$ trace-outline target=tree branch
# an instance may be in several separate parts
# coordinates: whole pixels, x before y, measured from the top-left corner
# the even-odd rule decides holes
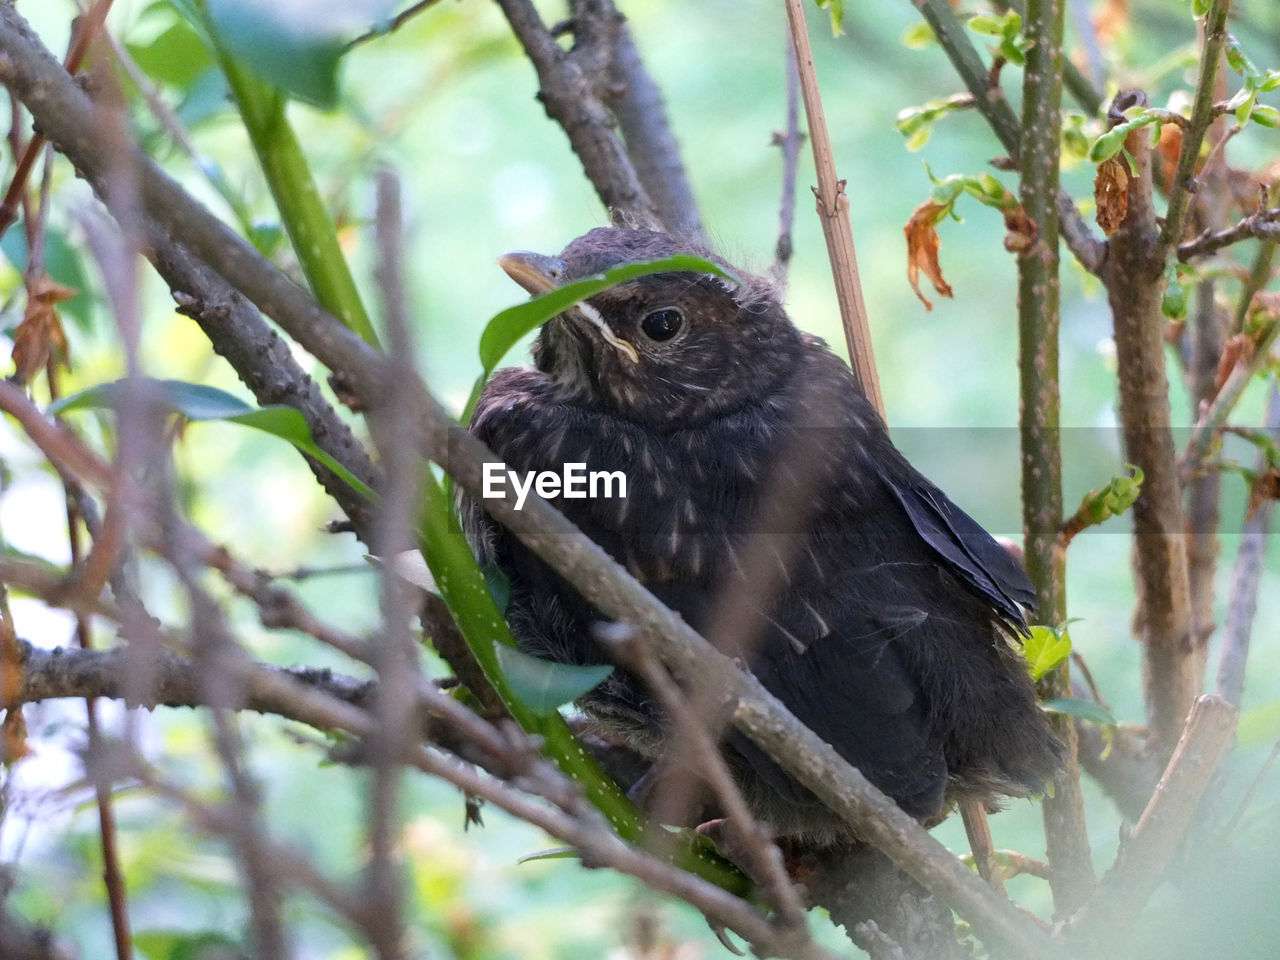
[[[1223,627],[1216,683],[1216,694],[1238,709],[1241,701],[1263,563],[1269,540],[1268,533],[1274,506],[1273,501],[1267,500],[1258,505],[1251,516],[1247,517],[1243,528],[1232,578],[1225,622]],[[1274,383],[1270,386],[1264,425],[1276,442],[1280,444],[1280,390]],[[1266,457],[1260,453],[1258,461],[1259,472],[1266,467]]]
[[[580,46],[566,53],[544,25],[531,0],[498,0],[499,5],[537,72],[541,89],[539,96],[548,115],[562,127],[603,203],[611,212],[641,223],[653,222],[658,213],[625,148],[613,130],[613,119],[598,96],[599,79],[588,74]],[[597,57],[596,67],[603,68],[608,59]]]
[[[1200,68],[1189,125],[1183,131],[1178,162],[1170,189],[1164,224],[1161,234],[1161,245],[1167,248],[1179,245],[1194,189],[1193,181],[1202,143],[1214,118],[1213,108],[1217,90],[1217,78],[1227,33],[1226,26],[1231,0],[1213,0],[1204,22],[1204,43],[1201,55]]]
[[[1036,238],[1018,256],[1019,369],[1021,400],[1020,421],[1025,565],[1037,593],[1036,621],[1052,625],[1066,622],[1065,549],[1058,535],[1063,523],[1062,467],[1060,442],[1058,213],[1054,202],[1059,191],[1060,129],[1063,54],[1064,0],[1027,0],[1025,30],[1030,47],[1025,64],[1020,162],[1020,203],[1037,228]],[[1075,728],[1070,716],[1053,718],[1054,730],[1067,748],[1065,769],[1042,804],[1056,915],[1067,916],[1080,907],[1095,883],[1077,766]],[[1047,699],[1069,695],[1069,663],[1064,664],[1041,680],[1040,694]]]
[[[1198,257],[1206,256],[1246,239],[1254,238],[1274,243],[1280,240],[1280,207],[1266,210],[1261,210],[1244,218],[1232,227],[1216,231],[1206,230],[1192,240],[1180,244],[1177,248],[1178,259],[1185,262]]]
[[[1161,757],[1173,748],[1189,709],[1200,690],[1201,678],[1194,672],[1196,639],[1191,636],[1190,592],[1185,541],[1185,522],[1172,436],[1168,381],[1165,370],[1162,303],[1163,285],[1151,171],[1151,156],[1144,130],[1130,132],[1125,142],[1137,170],[1128,183],[1128,213],[1111,239],[1102,277],[1113,314],[1119,373],[1120,410],[1127,459],[1145,472],[1142,490],[1133,508],[1135,531],[1134,549],[1138,597],[1136,628],[1144,646],[1144,681],[1153,734],[1147,745]],[[1119,94],[1108,113],[1114,123],[1119,122],[1128,107],[1145,103],[1145,94],[1130,91]]]
[[[623,22],[618,30],[610,66],[610,76],[613,86],[609,100],[623,135],[628,153],[639,179],[649,196],[659,219],[670,233],[689,240],[707,243],[699,209],[680,155],[679,145],[671,128],[660,89],[646,68],[627,25]]]
[[[986,120],[1012,159],[1016,160],[1019,152],[1020,129],[1018,120],[999,87],[991,87],[990,74],[947,0],[910,0],[933,30],[939,43],[972,96],[976,107]],[[1081,215],[1073,199],[1062,190],[1056,195],[1061,234],[1069,248],[1086,271],[1098,275],[1102,270],[1106,247],[1095,235]]]
[[[833,152],[824,114],[801,0],[784,0],[806,114],[809,136],[815,163],[818,185],[815,191],[818,213],[826,242],[852,370],[864,395],[884,419],[885,412],[859,273],[843,180],[838,180]]]
[[[1110,872],[1103,879],[1089,904],[1069,922],[1068,937],[1089,954],[1104,948],[1114,952],[1117,938],[1133,923],[1164,876],[1182,842],[1220,760],[1232,740],[1239,714],[1221,698],[1207,695],[1197,699],[1173,755],[1142,816]]]

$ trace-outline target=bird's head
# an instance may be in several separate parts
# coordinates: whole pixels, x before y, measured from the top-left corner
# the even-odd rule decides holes
[[[579,304],[545,324],[532,348],[536,366],[560,385],[567,401],[587,405],[654,427],[686,426],[723,413],[770,392],[795,364],[801,337],[787,317],[772,286],[763,279],[742,274],[696,244],[682,243],[666,234],[648,230],[599,227],[572,241],[557,257],[522,252],[503,255],[498,262],[515,281],[535,295],[622,264],[686,253],[701,256],[725,266],[737,280],[687,271],[655,274],[624,282]]]

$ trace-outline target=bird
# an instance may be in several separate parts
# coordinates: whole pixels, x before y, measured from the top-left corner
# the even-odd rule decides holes
[[[794,714],[912,817],[932,826],[960,802],[977,800],[994,811],[1002,798],[1042,795],[1060,770],[1063,749],[1037,705],[1033,684],[1019,648],[1036,595],[1022,567],[984,529],[904,459],[847,366],[824,342],[793,324],[772,281],[735,268],[704,245],[657,230],[615,226],[592,229],[553,256],[518,251],[498,258],[503,271],[533,295],[629,263],[691,253],[719,265],[723,275],[685,270],[653,274],[617,284],[544,323],[532,344],[533,365],[502,368],[490,378],[468,425],[509,471],[560,471],[567,462],[627,476],[626,497],[549,497],[551,502],[653,593],[699,631],[711,636],[727,589],[756,614],[754,636],[720,638],[723,646]],[[558,664],[599,665],[611,660],[596,634],[604,614],[484,511],[484,500],[463,497],[463,525],[479,561],[501,572],[510,585],[505,615],[521,651]],[[728,729],[719,746],[748,807],[777,837],[820,848],[856,842],[850,828],[744,735]],[[653,763],[664,757],[673,731],[656,700],[635,673],[619,667],[576,704],[598,728]],[[755,589],[745,571],[773,554],[769,589]]]

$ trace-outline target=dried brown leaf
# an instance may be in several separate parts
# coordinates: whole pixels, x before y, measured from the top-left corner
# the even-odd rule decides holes
[[[1005,249],[1011,252],[1019,252],[1029,249],[1035,242],[1038,236],[1038,226],[1026,213],[1020,204],[1011,209],[1004,211],[1004,218],[1007,231],[1004,241]]]
[[[1182,145],[1182,129],[1174,123],[1164,124],[1161,130],[1160,137],[1155,147],[1156,176],[1157,182],[1167,189],[1173,181]]]
[[[1092,18],[1093,26],[1098,43],[1105,48],[1109,47],[1119,38],[1128,32],[1130,23],[1130,13],[1128,0],[1102,0]]]
[[[1245,521],[1252,520],[1264,502],[1280,500],[1280,470],[1272,466],[1257,477],[1251,487],[1249,502]]]
[[[1252,356],[1257,343],[1250,334],[1240,333],[1229,338],[1224,345],[1219,361],[1215,377],[1215,393],[1221,389],[1238,363],[1247,362]]]
[[[1100,164],[1094,182],[1096,210],[1096,219],[1106,236],[1111,236],[1123,223],[1128,211],[1128,195],[1129,173],[1122,155],[1118,154]]]
[[[910,285],[927,309],[932,310],[932,302],[923,295],[919,283],[919,275],[922,270],[938,294],[949,298],[953,296],[952,289],[943,277],[938,257],[940,245],[940,238],[936,229],[936,221],[946,208],[930,200],[919,205],[913,213],[904,227],[908,256],[907,272]]]
[[[15,369],[15,377],[24,384],[29,382],[52,361],[67,367],[69,360],[69,344],[56,306],[76,295],[78,291],[58,284],[46,276],[38,280],[29,291],[25,313],[15,332],[12,353]]]

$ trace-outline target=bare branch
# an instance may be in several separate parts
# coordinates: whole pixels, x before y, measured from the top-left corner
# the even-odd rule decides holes
[[[1059,244],[1058,210],[1064,14],[1063,0],[1027,0],[1025,30],[1030,47],[1025,64],[1020,162],[1020,205],[1037,228],[1034,240],[1018,253],[1018,301],[1021,451],[1025,566],[1036,591],[1036,621],[1055,625],[1066,621],[1065,546],[1058,533],[1063,526],[1062,464],[1058,359],[1060,315]],[[1053,728],[1068,750],[1063,772],[1042,805],[1056,915],[1070,915],[1084,900],[1095,883],[1076,759],[1076,730],[1070,717],[1054,717]],[[1069,695],[1069,667],[1066,663],[1040,680],[1039,694],[1047,699]]]
[[[601,200],[609,210],[641,222],[651,222],[656,216],[654,205],[639,177],[625,148],[613,130],[613,119],[597,95],[598,79],[589,75],[581,57],[563,50],[543,23],[531,0],[498,0],[499,5],[537,72],[541,88],[540,97],[547,114],[563,128]]]
[[[1221,643],[1215,692],[1228,703],[1239,708],[1244,685],[1262,567],[1269,540],[1268,533],[1274,505],[1270,500],[1260,504],[1244,524],[1233,573]],[[1274,383],[1270,386],[1264,426],[1276,441],[1280,443],[1280,390]],[[1259,454],[1259,471],[1266,466],[1266,458]]]
[[[1207,695],[1197,699],[1178,744],[1147,807],[1111,871],[1104,877],[1091,901],[1069,924],[1068,937],[1083,947],[1091,945],[1114,947],[1117,937],[1135,920],[1172,862],[1222,756],[1229,745],[1238,722],[1238,712],[1221,698]]]
[[[1280,333],[1280,318],[1271,318],[1256,334],[1252,350],[1248,356],[1235,364],[1227,378],[1197,422],[1181,459],[1180,471],[1183,479],[1190,479],[1201,469],[1221,428],[1251,381],[1272,356],[1272,346]]]
[[[1119,373],[1120,409],[1127,460],[1144,471],[1143,488],[1133,508],[1135,565],[1139,592],[1135,624],[1144,648],[1144,680],[1153,737],[1147,744],[1160,757],[1171,751],[1201,685],[1196,647],[1204,642],[1192,637],[1189,581],[1185,537],[1186,529],[1173,442],[1168,380],[1165,369],[1162,266],[1153,196],[1151,153],[1144,130],[1130,132],[1125,142],[1137,168],[1128,185],[1128,209],[1120,228],[1112,235],[1102,277],[1113,314]],[[1145,103],[1147,97],[1138,90],[1119,93],[1108,112],[1113,124],[1120,121],[1126,108]]]
[[[645,66],[628,27],[624,22],[619,27],[611,61],[610,74],[615,90],[609,99],[626,144],[626,149],[638,176],[653,204],[655,212],[669,233],[697,242],[706,243],[700,212],[681,158],[679,147],[669,122],[660,89]]]
[[[824,114],[801,0],[786,0],[786,8],[817,175],[817,209],[826,242],[852,370],[863,393],[883,419],[885,413],[856,256],[844,183],[837,176],[834,156]]]
[[[1177,246],[1178,259],[1185,262],[1195,258],[1209,255],[1241,241],[1252,238],[1263,240],[1273,244],[1280,240],[1280,207],[1258,211],[1242,219],[1232,227],[1217,231],[1206,230],[1195,238]]]
[[[789,263],[793,253],[793,231],[799,153],[804,137],[799,128],[799,76],[794,45],[787,39],[785,60],[786,96],[785,130],[774,134],[772,143],[780,147],[782,157],[781,196],[779,211],[779,229],[771,275],[781,289],[785,290]]]
[[[1175,247],[1179,244],[1194,189],[1193,181],[1202,143],[1214,118],[1213,107],[1217,90],[1217,78],[1226,36],[1226,25],[1231,0],[1213,0],[1204,21],[1204,43],[1201,55],[1200,67],[1189,126],[1183,132],[1178,162],[1169,193],[1168,204],[1161,236],[1162,246]]]

